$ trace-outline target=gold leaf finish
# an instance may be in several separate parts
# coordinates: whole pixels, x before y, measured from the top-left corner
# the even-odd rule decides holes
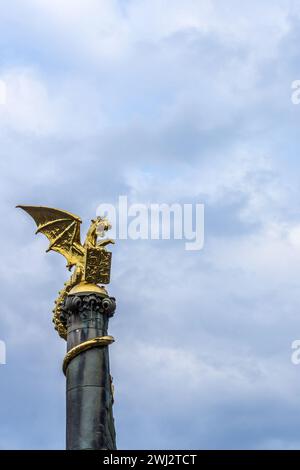
[[[79,344],[71,349],[69,350],[64,359],[63,364],[63,371],[65,375],[66,373],[67,367],[71,360],[82,352],[97,347],[102,347],[107,346],[111,344],[115,341],[113,337],[111,336],[101,336],[103,337],[98,337],[91,339]]]
[[[114,240],[102,238],[111,227],[109,221],[104,217],[98,217],[92,221],[83,245],[81,244],[80,231],[81,219],[77,216],[69,212],[58,209],[42,206],[30,206],[20,205],[16,207],[23,209],[35,220],[37,227],[36,233],[42,233],[47,237],[50,243],[47,251],[55,251],[63,255],[67,261],[67,268],[70,270],[74,268],[73,272],[69,280],[64,285],[55,302],[53,321],[56,329],[62,338],[66,339],[67,331],[60,319],[62,311],[62,305],[67,295],[78,286],[78,289],[91,284],[95,286],[94,290],[99,291],[106,292],[104,288],[97,285],[110,283],[111,257],[111,252],[106,250],[106,245],[114,243]]]

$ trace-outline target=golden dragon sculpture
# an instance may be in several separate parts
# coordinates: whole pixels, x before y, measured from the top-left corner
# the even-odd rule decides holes
[[[55,302],[53,321],[55,328],[60,336],[65,339],[67,335],[66,327],[61,320],[62,308],[63,303],[67,295],[77,286],[83,291],[92,289],[101,290],[105,293],[105,289],[98,286],[98,284],[108,284],[110,281],[111,257],[111,252],[106,250],[106,246],[115,240],[103,238],[105,234],[111,227],[109,221],[104,217],[98,217],[92,220],[83,244],[81,244],[80,237],[80,226],[82,222],[79,217],[69,212],[58,209],[42,206],[28,206],[20,205],[16,207],[23,209],[35,220],[37,227],[36,233],[43,233],[49,240],[50,244],[46,252],[53,250],[63,255],[67,261],[67,268],[70,270],[74,269],[70,278],[64,285]]]

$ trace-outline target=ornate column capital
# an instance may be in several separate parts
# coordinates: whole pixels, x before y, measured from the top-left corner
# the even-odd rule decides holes
[[[96,325],[105,327],[108,322],[108,319],[114,315],[116,308],[116,301],[114,297],[104,296],[94,293],[90,294],[86,293],[78,293],[76,294],[69,294],[65,299],[61,307],[60,316],[60,325],[65,331],[66,336],[70,329],[74,329],[78,323],[82,323],[86,325]]]

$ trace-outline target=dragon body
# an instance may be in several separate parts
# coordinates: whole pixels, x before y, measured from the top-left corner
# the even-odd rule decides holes
[[[25,211],[35,220],[37,227],[36,233],[43,233],[48,239],[50,243],[47,252],[51,250],[59,253],[63,255],[67,261],[67,268],[70,270],[74,269],[70,278],[64,285],[55,302],[53,321],[55,328],[60,336],[65,339],[67,334],[66,327],[62,319],[62,306],[66,297],[72,289],[74,287],[79,284],[108,284],[110,280],[111,253],[105,249],[107,245],[115,242],[111,239],[100,239],[111,227],[106,218],[98,217],[92,221],[84,243],[81,243],[80,231],[81,219],[77,216],[69,212],[44,206],[29,206],[19,205],[18,207]]]

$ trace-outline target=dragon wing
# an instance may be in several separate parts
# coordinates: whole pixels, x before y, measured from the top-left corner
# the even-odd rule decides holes
[[[55,251],[63,255],[66,259],[68,263],[68,266],[79,264],[83,265],[84,255],[84,250],[80,240],[80,228],[81,220],[79,217],[68,212],[52,208],[40,206],[28,206],[18,205],[17,207],[22,209],[28,213],[35,221],[38,227],[36,233],[42,233],[47,236],[50,242],[47,252],[51,250]]]

